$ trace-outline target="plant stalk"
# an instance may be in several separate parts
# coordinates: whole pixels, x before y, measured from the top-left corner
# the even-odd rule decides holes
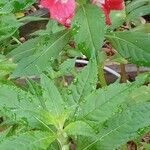
[[[127,145],[126,144],[122,146],[121,149],[122,150],[127,150]]]
[[[98,79],[101,86],[102,87],[103,87],[107,86],[106,79],[105,80],[104,66],[103,62],[104,62],[102,54],[101,54],[97,51],[96,50],[95,55],[97,64],[98,74]]]
[[[126,71],[125,68],[125,64],[120,64],[121,75],[121,79],[120,82],[122,83],[126,83],[127,81]]]
[[[16,37],[12,36],[12,38],[17,44],[21,45],[22,44]]]
[[[60,144],[60,149],[63,150],[70,150],[70,144],[69,143],[67,134],[64,132],[59,136],[58,140]]]
[[[99,82],[101,86],[102,87],[108,86],[107,85],[105,77],[104,68],[103,64],[98,64],[98,76]]]

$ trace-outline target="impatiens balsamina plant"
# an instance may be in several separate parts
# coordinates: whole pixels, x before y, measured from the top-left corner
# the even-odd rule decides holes
[[[96,89],[97,77],[96,61],[91,60],[88,65],[77,76],[74,80],[64,91],[60,91],[55,85],[53,81],[44,74],[41,74],[41,84],[38,84],[31,80],[27,80],[29,86],[28,91],[24,91],[14,86],[7,84],[1,84],[0,89],[1,113],[5,120],[1,127],[5,128],[10,127],[1,133],[1,140],[0,149],[9,150],[11,145],[11,149],[21,150],[48,149],[58,149],[67,150],[71,148],[71,145],[80,150],[94,149],[111,150],[119,147],[129,140],[139,136],[143,134],[143,130],[146,130],[150,123],[150,109],[149,96],[150,88],[146,86],[142,86],[144,80],[148,80],[148,75],[144,75],[137,80],[137,82],[124,84],[115,83],[107,87],[100,89]]]
[[[23,43],[18,40],[20,28],[29,20],[45,20],[45,18],[26,16],[22,18],[18,17],[24,11],[37,1],[34,0],[1,0],[0,5],[0,101],[0,150],[103,150],[114,150],[119,149],[124,150],[128,141],[133,140],[138,143],[139,140],[145,133],[150,131],[150,88],[148,85],[150,81],[150,73],[144,73],[136,77],[134,82],[119,83],[119,80],[112,84],[108,85],[105,78],[104,65],[113,62],[123,66],[127,63],[132,63],[138,66],[150,66],[150,24],[141,24],[141,17],[150,13],[150,0],[135,0],[126,2],[122,0],[56,0],[41,0],[39,3],[40,7],[48,9],[50,13],[50,17],[45,30],[38,30],[30,35],[29,39]],[[89,63],[81,69],[76,67],[77,58],[83,58],[83,55]],[[111,58],[107,56],[104,50],[107,46],[115,49],[115,53]],[[146,148],[150,146],[146,143]]]

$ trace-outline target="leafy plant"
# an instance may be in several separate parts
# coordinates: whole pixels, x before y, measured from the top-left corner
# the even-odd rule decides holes
[[[24,10],[29,7],[34,3],[37,1],[35,0],[21,0],[23,1],[15,0],[1,0],[0,5],[0,15],[3,14],[7,14],[13,12],[18,12]]]
[[[97,1],[77,0],[77,6],[75,7],[75,1],[58,1],[53,5],[53,1],[41,0],[41,5],[49,9],[52,17],[48,22],[45,29],[39,30],[31,34],[29,39],[22,43],[19,39],[19,28],[29,21],[46,20],[43,18],[26,16],[19,19],[16,14],[28,9],[37,1],[34,0],[1,0],[0,5],[0,103],[0,149],[4,150],[8,150],[12,149],[17,150],[68,150],[74,148],[78,150],[108,150],[123,149],[125,144],[130,140],[138,140],[145,133],[149,131],[150,121],[150,87],[148,86],[150,82],[150,74],[146,73],[139,75],[133,83],[129,82],[120,84],[118,79],[115,83],[108,85],[105,77],[104,66],[112,60],[122,66],[126,63],[132,63],[139,66],[150,67],[150,46],[149,23],[143,25],[140,21],[139,17],[146,15],[150,12],[149,8],[150,0],[133,0],[127,1],[119,0],[117,4],[113,1]],[[76,58],[87,59],[88,65],[80,69],[76,64]],[[113,56],[108,56],[104,50],[108,49],[114,52]],[[25,84],[16,84],[17,79]],[[149,145],[144,144],[144,147],[149,148]]]
[[[148,126],[150,122],[149,109],[149,98],[150,88],[146,86],[143,86],[138,82],[123,84],[122,85],[115,83],[107,87],[100,89],[96,89],[96,76],[93,74],[89,74],[95,67],[95,62],[91,61],[77,76],[67,90],[65,97],[59,91],[53,81],[44,74],[41,74],[41,86],[33,82],[29,84],[30,91],[24,91],[11,85],[1,84],[0,93],[1,97],[0,98],[1,102],[0,107],[4,118],[4,122],[1,126],[5,127],[10,126],[10,129],[6,132],[5,130],[0,146],[1,149],[9,149],[9,146],[14,149],[46,149],[55,146],[56,140],[60,149],[69,149],[72,139],[77,146],[77,149],[89,149],[95,147],[109,150],[117,148],[129,140],[140,136],[140,130]],[[140,95],[137,93],[140,89]],[[10,121],[7,123],[8,117]]]

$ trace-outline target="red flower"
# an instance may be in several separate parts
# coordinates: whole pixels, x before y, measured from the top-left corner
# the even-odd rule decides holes
[[[108,15],[110,15],[110,11],[113,10],[122,10],[124,7],[124,0],[93,0],[93,3],[101,7],[103,10],[105,14],[106,18],[106,24],[109,25],[111,24],[110,16]]]
[[[51,16],[51,18],[55,19],[60,23],[64,25],[65,27],[69,27],[71,23],[72,19],[74,15],[75,7],[75,0],[41,0],[41,5],[46,8],[49,9]]]

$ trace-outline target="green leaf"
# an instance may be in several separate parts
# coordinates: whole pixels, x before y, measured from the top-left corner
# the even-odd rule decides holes
[[[149,2],[150,2],[150,0],[141,0],[143,1],[139,0],[135,0],[133,1],[128,3],[126,7],[126,12],[128,13],[146,4]]]
[[[102,89],[100,89],[94,92],[87,97],[83,103],[81,103],[77,113],[76,114],[76,119],[85,121],[92,126],[97,134],[97,139],[96,136],[91,138],[87,137],[86,139],[80,138],[78,140],[77,148],[83,150],[84,148],[87,149],[98,149],[100,148],[105,150],[111,150],[117,148],[123,144],[127,142],[125,141],[131,140],[135,137],[135,138],[139,135],[135,134],[136,135],[131,137],[130,138],[130,133],[134,132],[134,126],[136,126],[137,125],[133,125],[129,127],[131,131],[129,133],[128,130],[128,125],[126,130],[127,132],[125,136],[124,133],[121,133],[120,134],[120,130],[116,133],[116,137],[112,137],[115,133],[109,133],[111,129],[107,131],[107,128],[113,128],[117,124],[126,122],[126,119],[126,117],[130,117],[128,115],[128,111],[132,111],[132,109],[136,109],[136,107],[143,107],[143,103],[148,104],[150,103],[145,103],[150,101],[150,87],[146,86],[141,86],[139,85],[144,83],[142,82],[138,82],[138,85],[135,81],[134,83],[126,84],[120,84],[116,83]],[[136,120],[140,119],[141,115],[134,115],[133,111],[132,113],[133,113],[131,118],[127,120],[127,121],[131,121],[130,119],[134,118],[134,121],[136,116]],[[147,123],[147,118],[145,119],[145,123],[143,126],[141,125],[141,128],[145,127],[148,125],[144,125]],[[108,139],[110,139],[105,141],[105,145],[102,145],[105,139],[105,135]],[[117,120],[119,117],[122,118],[122,122],[119,120]],[[122,138],[120,141],[120,137],[125,137],[122,141]],[[143,117],[146,112],[145,110],[145,112],[141,111],[143,112]],[[140,108],[139,110],[139,114],[141,112]],[[123,141],[124,139],[124,143],[119,143]],[[109,134],[112,134],[110,138]],[[116,147],[112,147],[115,145],[116,143]],[[135,131],[139,130],[140,126],[139,128]],[[138,112],[138,108],[136,111]],[[124,131],[123,129],[122,127],[122,131]],[[137,126],[141,124],[139,123],[139,124]],[[122,135],[123,134],[123,136],[119,136]]]
[[[77,113],[78,119],[82,119],[87,120],[98,123],[101,123],[112,117],[114,113],[121,111],[123,111],[124,107],[120,105],[128,99],[128,95],[132,89],[134,89],[135,88],[131,85],[121,84],[123,85],[117,84],[113,84],[103,89],[100,89],[87,96],[83,103],[81,103]]]
[[[61,105],[56,104],[57,101],[60,101],[59,96],[59,95],[54,99],[54,94],[57,92],[55,88],[49,80],[49,79],[43,77],[42,80],[44,83],[42,84],[46,84],[44,87],[46,91],[43,92],[43,96],[42,98],[42,93],[38,93],[39,87],[35,89],[32,89],[32,95],[28,92],[26,92],[20,89],[15,87],[16,86],[6,85],[2,84],[0,87],[0,110],[1,116],[5,116],[9,119],[17,123],[22,122],[25,126],[24,121],[28,126],[33,127],[42,128],[42,130],[49,129],[46,124],[58,125],[58,122],[63,124],[65,119],[66,119],[67,114],[66,112],[62,112],[61,107],[63,111],[63,105],[59,106]],[[57,107],[61,112],[61,116],[56,116],[56,114],[53,115],[55,108]],[[54,93],[52,93],[53,95],[52,94],[53,97],[48,97],[49,95],[49,88],[52,88]],[[52,105],[53,103],[56,107],[52,107],[54,106]],[[42,92],[41,88],[39,92]],[[46,128],[43,128],[43,126],[46,127]],[[51,100],[52,98],[52,101],[48,101]],[[46,102],[44,101],[47,100]]]
[[[129,96],[129,97],[131,101],[140,102],[149,101],[150,103],[150,86],[142,86],[138,88],[134,90],[133,90]]]
[[[54,136],[47,132],[35,131],[27,131],[29,132],[18,134],[20,135],[14,135],[10,137],[6,138],[0,143],[0,149],[6,150],[10,150],[10,148],[11,146],[11,149],[16,150],[44,150],[48,148],[51,143],[55,140],[55,136]]]
[[[94,131],[91,126],[86,123],[87,122],[81,121],[76,121],[74,122],[73,122],[66,126],[64,130],[68,135],[79,136],[94,136],[95,135]]]
[[[0,14],[7,14],[13,12],[17,12],[25,9],[32,5],[32,4],[36,2],[36,0],[21,0],[23,1],[17,0],[1,0],[0,5]]]
[[[123,144],[130,140],[131,140],[136,137],[140,136],[141,132],[140,134],[141,129],[142,129],[149,126],[150,122],[150,103],[145,103],[143,104],[137,104],[132,107],[131,107],[124,112],[123,114],[119,115],[118,115],[107,121],[103,127],[99,130],[99,134],[97,138],[90,143],[90,144],[85,146],[82,150],[86,150],[92,148],[95,144],[99,150],[100,147],[101,148],[104,150],[110,150],[115,149],[119,147]]]
[[[144,143],[144,148],[147,150],[149,150],[150,148],[150,144]]]
[[[64,112],[64,103],[62,98],[58,90],[51,79],[49,79],[46,75],[42,74],[41,77],[41,82],[43,90],[43,97],[45,101],[46,106],[50,113],[57,117],[63,116],[62,115]]]
[[[142,32],[146,33],[150,33],[150,23],[145,23],[147,24],[143,24],[132,29],[131,31]]]
[[[132,84],[113,84],[105,88],[101,89],[100,89],[86,97],[85,101],[82,103],[80,105],[76,114],[78,120],[79,119],[85,120],[92,124],[92,123],[96,124],[99,123],[103,123],[113,116],[113,115],[121,113],[125,110],[126,110],[128,106],[131,106],[137,103],[141,103],[146,101],[150,101],[150,87],[146,86],[139,86],[136,82]]]
[[[4,55],[0,55],[0,79],[6,76],[7,75],[9,75],[13,70],[14,72],[15,67],[16,69],[16,64],[13,63],[12,60],[7,59],[4,57],[2,56]]]
[[[42,89],[39,83],[31,79],[26,79],[28,87],[27,88],[28,91],[31,91],[29,92],[38,98],[40,98],[42,95]]]
[[[132,20],[135,19],[136,19],[141,16],[144,16],[150,13],[150,8],[149,10],[150,5],[150,4],[148,5],[145,6],[145,5],[133,11],[128,15],[127,14],[128,19]]]
[[[75,71],[75,59],[68,59],[66,60],[60,64],[59,64],[56,72],[52,67],[53,66],[49,66],[46,71],[49,75],[51,79],[53,79],[65,76],[71,76]],[[53,67],[55,67],[54,64]]]
[[[39,42],[40,44],[41,38],[37,37],[38,38],[31,39],[27,41],[21,45],[19,46],[9,53],[8,53],[7,57],[12,59],[16,62],[18,62],[22,60],[24,58],[29,57],[29,56],[34,54],[36,51],[37,47],[38,48],[37,44],[38,45]]]
[[[29,92],[26,92],[22,90],[21,89],[11,85],[1,84],[0,85],[0,107],[17,108],[17,107],[21,109],[21,108],[26,109],[24,108],[32,109],[37,106],[39,106],[39,102],[36,100],[34,98]]]
[[[41,42],[36,45],[36,49],[37,48],[35,53],[27,57],[25,57],[19,61],[19,63],[15,71],[13,72],[12,77],[27,76],[33,75],[37,75],[40,73],[39,70],[41,71],[45,71],[50,64],[52,60],[56,59],[64,47],[68,42],[71,37],[71,31],[69,30],[65,31],[58,32],[54,34],[43,39],[42,40]],[[33,44],[31,49],[29,45],[29,50],[28,55],[33,52],[33,51],[32,47],[35,45]],[[31,41],[30,43],[27,44],[31,44]],[[34,42],[37,43],[37,41]],[[20,49],[21,51],[21,46]]]
[[[13,11],[13,7],[10,2],[10,0],[1,0],[0,5],[0,14],[4,14],[11,13]]]
[[[29,92],[26,92],[14,86],[10,85],[0,84],[0,110],[1,116],[5,116],[9,118],[11,120],[18,123],[22,120],[24,122],[30,126],[35,127],[39,127],[39,124],[35,118],[35,117],[40,110],[42,110],[42,107],[40,103],[37,98],[33,97]]]
[[[70,74],[73,70],[75,66],[75,59],[68,59],[62,63],[59,67],[59,73],[62,75],[70,75]]]
[[[27,86],[28,84],[27,90],[33,95],[35,95],[33,96],[37,98],[35,99],[38,99],[43,109],[46,110],[45,101],[43,101],[42,92],[42,88],[40,84],[33,80],[29,79],[25,80],[27,81]],[[40,114],[42,114],[41,112]]]
[[[150,83],[150,72],[144,72],[146,73],[142,73],[137,76],[136,79],[135,83],[139,85],[145,84],[146,83]]]
[[[108,29],[113,30],[121,26],[125,21],[126,17],[125,10],[121,10],[123,11],[112,11],[110,14],[111,22],[112,22],[111,26],[108,26]]]
[[[0,137],[0,144],[4,139],[5,141],[6,136],[8,135],[11,130],[12,127],[11,127],[7,129],[6,129],[2,131],[1,130]]]
[[[78,9],[74,21],[73,26],[78,26],[79,28],[78,32],[75,36],[75,40],[79,47],[81,47],[82,52],[87,56],[90,57],[93,52],[96,51],[100,50],[103,43],[105,31],[106,31],[105,22],[105,17],[103,13],[100,9],[99,7],[92,5],[81,5]]]
[[[150,13],[150,8],[149,10],[150,4],[150,0],[141,0],[143,1],[139,0],[135,0],[131,2],[127,5],[126,10],[127,15],[127,19],[132,20],[134,20],[141,16],[144,16]]]
[[[21,25],[22,24],[18,22],[13,14],[9,14],[7,15],[0,15],[0,36],[1,34],[0,38],[0,42],[1,41],[10,37],[14,34]]]
[[[125,58],[126,58],[130,61],[140,66],[150,66],[150,52],[149,48],[150,44],[150,35],[145,33],[135,32],[114,32],[106,35],[106,38],[110,41],[112,45],[120,54],[121,55]]]
[[[71,104],[75,104],[76,103],[77,105],[83,101],[84,101],[86,96],[87,96],[93,91],[96,89],[97,77],[97,68],[95,60],[91,60],[87,66],[83,68],[83,69],[74,80],[72,84],[68,87],[68,91],[67,92],[68,96],[65,97],[67,98],[69,103]]]
[[[19,22],[23,23],[23,25],[33,21],[41,21],[50,20],[48,18],[44,18],[39,16],[26,16],[18,20]]]
[[[53,19],[49,20],[49,21],[46,26],[46,30],[39,30],[33,33],[32,35],[36,35],[40,36],[47,35],[51,35],[53,33],[59,32],[65,29],[65,27],[64,26],[60,26],[56,20],[51,20]]]

